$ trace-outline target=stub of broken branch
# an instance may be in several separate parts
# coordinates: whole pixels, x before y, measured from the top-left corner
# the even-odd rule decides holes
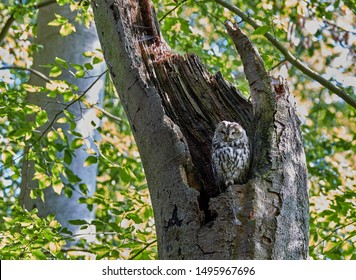
[[[261,106],[263,106],[266,111],[266,105],[270,104],[270,110],[274,110],[275,105],[273,101],[273,97],[274,93],[271,86],[271,77],[267,72],[264,65],[263,61],[257,49],[251,41],[246,35],[239,27],[236,23],[229,22],[228,20],[225,24],[229,35],[233,41],[238,52],[240,56],[244,66],[244,71],[250,87],[252,103],[253,103],[255,111],[258,111],[262,109]],[[268,104],[266,104],[262,101],[268,101]]]
[[[272,143],[274,119],[274,114],[276,107],[276,94],[272,85],[272,79],[266,70],[262,59],[257,49],[236,23],[232,23],[228,20],[225,25],[230,36],[234,43],[243,63],[245,75],[249,83],[252,105],[253,105],[255,138],[253,141],[253,151],[254,157],[252,169],[252,173],[268,170],[271,166],[271,162],[269,152]]]

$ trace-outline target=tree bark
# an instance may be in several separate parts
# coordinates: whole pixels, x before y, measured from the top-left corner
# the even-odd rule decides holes
[[[34,42],[43,46],[42,50],[35,54],[33,68],[43,73],[48,77],[49,69],[40,66],[53,62],[56,56],[70,63],[83,64],[90,61],[84,61],[83,52],[92,51],[100,47],[94,24],[88,29],[83,25],[75,24],[76,32],[64,38],[59,35],[59,28],[47,25],[55,18],[54,13],[59,14],[71,20],[75,14],[71,12],[68,6],[60,6],[55,3],[40,9],[37,21],[38,34]],[[75,234],[80,234],[82,238],[86,232],[94,233],[95,229],[90,227],[85,231],[79,230],[79,226],[70,224],[68,220],[82,219],[90,222],[94,217],[94,212],[89,210],[86,204],[79,204],[78,199],[85,196],[76,184],[70,199],[63,194],[63,190],[59,196],[51,186],[43,190],[45,201],[40,198],[31,199],[30,191],[38,187],[38,182],[32,179],[35,172],[34,162],[25,160],[22,170],[22,180],[20,202],[26,209],[38,208],[38,215],[45,217],[49,214],[55,214],[56,219],[60,222],[62,226],[67,228]],[[89,155],[84,149],[89,148],[97,149],[94,140],[98,140],[99,134],[90,122],[94,120],[99,126],[100,120],[96,117],[94,109],[89,109],[79,100],[67,109],[76,117],[76,131],[82,134],[87,141],[85,145],[75,150],[69,169],[81,179],[81,183],[85,183],[88,189],[88,196],[92,196],[96,188],[97,163],[84,168],[84,161]],[[46,134],[45,130],[53,119],[59,114],[57,119],[64,116],[63,111],[65,103],[60,95],[57,99],[47,97],[47,93],[28,93],[28,101],[46,110],[49,121],[41,129],[41,134]],[[68,72],[64,71],[58,78],[78,86],[78,94],[90,87],[97,77],[95,77],[105,71],[105,63],[97,64],[90,73],[94,77],[85,79],[76,79]],[[86,93],[85,98],[94,104],[99,103],[103,97],[104,79],[102,78],[93,88]],[[62,124],[54,123],[50,130],[60,127],[71,142],[74,138],[70,132],[69,124]],[[30,79],[30,85],[45,85],[46,81],[37,75],[31,74]],[[62,177],[62,182],[67,183],[66,179]],[[87,235],[87,239],[94,239]]]
[[[239,51],[250,86],[252,103],[247,99],[218,73],[213,75],[208,72],[197,56],[188,54],[183,57],[172,52],[160,36],[159,29],[151,3],[147,0],[112,1],[100,0],[92,2],[99,37],[107,64],[132,128],[145,170],[154,210],[160,259],[306,259],[308,254],[308,203],[305,159],[301,136],[293,98],[284,82],[272,79],[265,70],[262,60],[252,44],[236,25],[228,24],[227,28]],[[251,143],[253,158],[248,182],[243,185],[234,185],[220,192],[213,179],[211,167],[211,142],[216,125],[223,120],[239,122],[246,130]]]

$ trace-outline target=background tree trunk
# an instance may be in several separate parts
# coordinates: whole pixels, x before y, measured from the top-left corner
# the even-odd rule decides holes
[[[38,34],[34,43],[44,46],[42,50],[35,54],[33,68],[48,76],[50,70],[41,66],[53,62],[56,57],[63,59],[69,63],[83,64],[90,61],[84,61],[83,52],[92,51],[100,47],[94,24],[88,29],[83,25],[75,24],[76,32],[66,37],[59,36],[59,28],[47,25],[55,18],[54,14],[59,14],[71,20],[76,15],[70,11],[67,5],[61,7],[55,3],[41,9],[38,15],[37,26]],[[38,181],[32,180],[35,170],[32,161],[25,161],[22,172],[23,176],[21,191],[21,203],[27,209],[37,208],[41,217],[52,213],[61,224],[75,234],[79,234],[79,226],[69,224],[68,220],[81,219],[91,221],[94,217],[94,212],[89,210],[86,204],[79,204],[77,200],[85,195],[78,189],[79,182],[75,187],[70,198],[66,197],[63,192],[59,195],[50,187],[44,190],[45,198],[44,203],[40,198],[30,199],[30,191],[38,186]],[[96,183],[97,163],[84,168],[84,161],[90,155],[84,150],[89,147],[96,149],[94,142],[99,136],[91,121],[95,121],[99,126],[100,122],[96,116],[94,109],[89,109],[79,101],[67,109],[76,117],[76,131],[82,134],[87,141],[85,145],[75,150],[69,169],[81,179],[81,183],[85,183],[88,189],[88,197],[95,193]],[[47,111],[49,122],[43,126],[41,134],[57,114],[62,112],[65,106],[61,96],[59,100],[48,98],[46,94],[28,93],[28,102],[39,106]],[[97,65],[89,73],[95,77],[84,79],[76,79],[68,71],[64,71],[58,78],[78,86],[79,94],[91,86],[97,75],[105,71],[105,65],[102,63]],[[94,104],[102,100],[104,88],[104,79],[100,79],[93,88],[86,93],[85,98]],[[70,141],[74,138],[69,132],[69,124],[54,124],[54,128],[62,127],[64,133]],[[34,85],[43,85],[47,82],[36,75],[31,74],[30,83]],[[66,179],[62,177],[63,182],[67,183]],[[63,117],[64,113],[57,117]],[[93,228],[87,230],[92,232]]]
[[[246,36],[234,25],[228,23],[227,28],[241,56],[250,86],[252,104],[247,100],[229,83],[224,80],[219,73],[211,76],[196,56],[188,54],[183,57],[173,53],[160,37],[157,22],[149,0],[93,1],[95,20],[106,61],[131,125],[143,162],[154,209],[160,259],[306,259],[308,254],[308,204],[305,157],[293,98],[284,82],[272,79],[265,71],[262,60]],[[237,121],[245,128],[250,139],[253,156],[249,181],[243,185],[234,185],[220,193],[213,180],[210,161],[211,143],[216,124],[223,120]],[[154,38],[143,42],[141,38]]]

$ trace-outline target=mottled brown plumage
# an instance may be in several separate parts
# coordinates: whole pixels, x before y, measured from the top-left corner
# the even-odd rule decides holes
[[[212,167],[215,180],[220,189],[236,183],[245,183],[249,167],[250,157],[249,141],[245,131],[240,124],[234,122],[222,121],[217,125],[212,142]]]

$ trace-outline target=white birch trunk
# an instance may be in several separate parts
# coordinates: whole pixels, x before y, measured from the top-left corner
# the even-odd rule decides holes
[[[48,26],[49,22],[56,18],[53,14],[59,14],[69,19],[73,19],[75,14],[71,12],[67,6],[60,7],[55,3],[39,10],[37,25],[38,34],[34,42],[44,47],[34,56],[33,68],[48,75],[49,70],[40,66],[53,62],[56,56],[70,63],[83,64],[87,62],[82,54],[86,51],[92,51],[100,47],[94,23],[89,29],[82,25],[75,24],[76,32],[66,37],[60,36],[58,27]],[[44,202],[39,198],[34,200],[29,197],[30,190],[37,186],[38,182],[31,180],[34,173],[33,163],[29,162],[23,169],[23,179],[21,191],[21,202],[26,209],[38,208],[40,217],[53,213],[61,224],[80,237],[91,238],[84,235],[84,231],[79,231],[79,227],[69,224],[68,220],[81,219],[89,221],[94,218],[94,212],[88,210],[87,205],[78,203],[78,199],[83,196],[79,189],[75,189],[71,197],[66,197],[63,192],[59,195],[50,187],[44,190],[45,196]],[[91,123],[93,120],[96,124],[100,124],[93,109],[87,109],[81,102],[77,102],[67,109],[76,116],[76,131],[82,134],[86,144],[76,150],[72,161],[69,167],[88,187],[88,197],[94,194],[96,186],[97,163],[84,168],[84,161],[89,156],[85,149],[90,148],[97,149],[94,140],[98,140],[98,133]],[[65,107],[55,103],[46,96],[29,93],[28,100],[46,110],[48,115],[49,122]],[[87,93],[84,97],[93,104],[102,102],[104,88],[104,78],[100,79]],[[77,85],[81,92],[86,90],[94,81],[96,77],[85,79],[75,79],[68,71],[64,71],[58,78]],[[105,64],[96,64],[90,72],[92,76],[101,74],[105,69]],[[45,81],[37,76],[31,73],[30,84],[37,85],[44,85]],[[60,125],[55,124],[54,128],[62,127],[64,132],[68,136],[70,141],[73,137],[69,134],[69,124]],[[95,230],[89,227],[86,232],[93,234]],[[47,123],[42,127],[46,128]]]

